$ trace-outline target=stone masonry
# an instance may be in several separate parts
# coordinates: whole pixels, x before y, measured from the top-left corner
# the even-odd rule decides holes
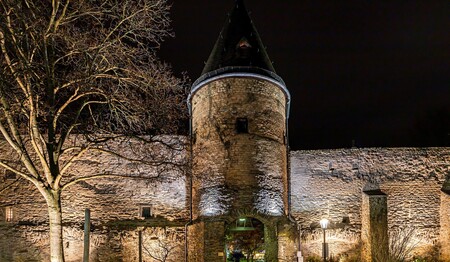
[[[157,160],[162,163],[166,160],[167,164],[155,165],[141,165],[116,157],[100,154],[90,154],[76,162],[72,171],[73,176],[65,179],[103,173],[114,172],[128,177],[111,177],[82,181],[67,188],[62,195],[62,204],[66,261],[80,261],[82,257],[84,212],[87,207],[91,210],[91,261],[136,261],[138,256],[138,232],[142,230],[143,240],[143,257],[149,257],[163,250],[162,244],[170,247],[169,261],[179,261],[178,257],[184,257],[184,224],[188,221],[189,211],[187,207],[188,187],[186,183],[186,164],[187,158],[185,137],[157,137],[160,142],[150,143],[146,146],[138,141],[122,141],[109,147],[119,147],[121,152],[131,157],[136,154],[145,155],[147,160]],[[7,177],[4,170],[0,170],[1,189],[9,185],[0,195],[0,261],[48,261],[48,221],[45,202],[43,198],[31,184],[24,179]],[[144,218],[141,211],[145,207],[150,208],[150,217]],[[12,211],[11,221],[7,221],[6,211]]]
[[[226,214],[233,210],[245,208],[254,208],[260,212],[265,214],[282,215],[287,204],[287,190],[283,185],[286,180],[286,145],[284,140],[285,134],[285,97],[280,88],[268,82],[256,79],[242,78],[226,78],[208,84],[198,91],[192,99],[192,121],[194,141],[193,143],[194,217]],[[245,118],[248,122],[248,133],[236,133],[236,122],[238,118]]]
[[[321,254],[322,231],[318,229],[318,221],[324,216],[332,221],[326,237],[330,242],[330,253],[336,255],[350,251],[361,239],[364,190],[379,190],[386,194],[387,201],[388,227],[390,232],[406,226],[414,229],[419,241],[417,252],[426,252],[435,245],[441,245],[443,261],[449,261],[450,229],[448,182],[450,157],[450,148],[364,148],[328,150],[296,151],[290,153],[291,181],[291,214],[302,227],[302,249],[304,256]],[[144,180],[109,178],[87,181],[69,187],[63,198],[63,213],[65,245],[67,261],[80,261],[82,250],[82,232],[83,212],[86,207],[91,209],[93,226],[91,256],[94,261],[103,261],[104,255],[115,257],[116,261],[133,261],[138,255],[138,230],[144,230],[144,240],[157,242],[161,239],[175,239],[179,246],[173,249],[171,262],[184,257],[184,224],[189,222],[189,196],[184,173],[175,169],[171,171],[160,170],[164,176],[175,179]],[[0,194],[0,235],[0,261],[48,261],[48,230],[45,206],[39,194],[26,181],[15,182],[1,170],[1,186],[13,184]],[[79,172],[88,173],[96,166],[102,166],[97,158],[93,158],[80,167]],[[155,215],[151,218],[145,219],[140,216],[140,208],[144,205],[151,205]],[[125,163],[105,159],[101,161],[113,163],[114,168],[127,168]],[[7,208],[13,208],[13,221],[5,222]],[[278,228],[278,241],[288,241]],[[181,159],[189,158],[186,151],[180,151]]]
[[[287,176],[286,114],[286,97],[280,87],[257,75],[241,77],[230,74],[205,84],[192,95],[192,140],[193,210],[194,223],[202,223],[192,227],[191,235],[197,236],[197,241],[203,242],[203,249],[192,249],[190,261],[197,261],[195,252],[203,252],[205,257],[202,261],[223,261],[224,248],[225,230],[226,224],[217,221],[238,219],[235,215],[236,211],[251,210],[256,213],[282,218],[287,212],[288,201]],[[266,261],[275,261],[277,255],[270,257],[270,251],[266,250]],[[244,130],[239,130],[239,121],[244,121]],[[272,242],[274,247],[278,247],[278,242]],[[285,253],[280,253],[281,257],[286,257]],[[272,254],[279,252],[275,248]],[[200,244],[190,243],[195,247]],[[270,232],[274,228],[267,228]]]
[[[164,136],[152,138],[153,143],[145,143],[141,140],[113,141],[103,146],[121,153],[125,158],[93,152],[76,161],[63,183],[95,174],[115,174],[93,180],[75,182],[62,192],[62,204],[64,247],[67,262],[82,261],[84,209],[91,209],[91,261],[153,261],[226,262],[229,232],[238,228],[237,221],[259,221],[258,241],[264,240],[264,252],[259,252],[266,262],[303,261],[295,256],[300,252],[304,257],[321,255],[323,234],[318,222],[325,217],[331,222],[325,233],[331,256],[358,254],[360,261],[375,261],[374,256],[386,251],[390,239],[404,232],[411,232],[415,247],[412,256],[435,253],[444,261],[450,261],[450,148],[361,148],[289,152],[287,129],[290,102],[290,95],[283,81],[276,73],[271,60],[242,0],[236,0],[199,78],[192,87],[188,101],[191,125],[190,136]],[[0,169],[0,261],[49,261],[49,225],[45,202],[41,195],[24,179]],[[18,158],[4,141],[0,141],[0,160],[15,164]],[[251,234],[256,227],[242,226]],[[81,141],[71,137],[73,145]]]
[[[292,214],[302,227],[302,249],[306,255],[311,254],[321,255],[321,238],[322,234],[318,222],[321,218],[325,217],[331,220],[331,227],[327,232],[327,237],[330,241],[330,253],[335,255],[347,252],[359,244],[361,239],[364,210],[363,201],[364,191],[378,190],[386,194],[387,202],[387,216],[388,228],[390,232],[413,229],[417,243],[416,253],[429,253],[432,247],[441,245],[443,254],[447,253],[449,243],[448,234],[448,195],[442,191],[444,182],[450,175],[450,148],[356,148],[348,149],[301,151],[291,152],[291,210]]]

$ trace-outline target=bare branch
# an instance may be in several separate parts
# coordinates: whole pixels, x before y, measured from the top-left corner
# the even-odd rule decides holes
[[[43,170],[47,180],[50,185],[53,181],[53,177],[51,175],[51,173],[50,166],[45,157],[44,152],[43,146],[39,145],[38,141],[43,141],[43,139],[38,127],[38,119],[37,121],[38,110],[39,109],[34,106],[30,106],[29,130],[29,135],[31,139],[31,143],[34,150],[34,151],[38,157],[41,165],[44,170]]]
[[[15,173],[19,175],[23,178],[29,181],[38,187],[39,190],[45,186],[43,182],[39,180],[39,178],[38,177],[34,177],[29,175],[14,168],[7,164],[2,161],[0,161],[0,166]]]
[[[60,116],[65,109],[74,102],[78,101],[80,99],[90,96],[96,95],[104,97],[107,97],[104,93],[96,91],[91,92],[87,92],[80,94],[78,94],[79,88],[77,88],[72,96],[69,98],[67,100],[62,106],[58,108],[55,114],[53,122],[53,125],[56,130],[57,126],[57,123],[59,119]],[[82,105],[82,110],[86,105],[90,104],[94,104],[96,102],[94,101],[85,102],[83,107]],[[99,101],[96,103],[104,103],[104,101]]]
[[[22,79],[19,76],[16,71],[9,55],[6,48],[5,43],[5,37],[3,32],[1,30],[0,33],[0,48],[5,61],[6,61],[7,66],[9,69],[11,73],[11,75],[15,76],[14,79],[20,87],[25,95],[28,95],[24,84]]]
[[[53,29],[51,28],[55,29],[55,20],[57,19],[56,17],[58,10],[60,2],[57,0],[52,0],[52,12],[50,18],[50,20],[47,27],[46,34],[46,35]]]
[[[28,175],[22,172],[17,169],[12,167],[4,162],[0,160],[0,166],[12,172],[14,172],[14,173],[24,177],[29,177]]]
[[[157,137],[139,140],[135,149],[125,142],[117,148],[115,139],[143,135],[176,134],[185,131],[187,78],[180,79],[173,76],[170,66],[157,60],[156,51],[164,38],[171,36],[168,0],[135,0],[73,1],[67,0],[33,1],[1,0],[0,8],[0,139],[18,159],[21,168],[12,168],[7,161],[0,162],[0,166],[16,173],[22,178],[31,182],[51,207],[60,205],[60,193],[68,187],[80,181],[110,177],[153,180],[161,178],[164,172],[170,180],[175,169],[184,170],[183,147],[174,142]],[[97,175],[76,174],[72,176],[72,171],[82,167],[86,159],[112,156],[115,166],[128,165],[156,174],[152,177],[141,175],[142,170],[132,170],[133,174],[123,175],[104,170],[111,168],[111,164],[102,170],[93,171]],[[50,247],[52,257],[63,258],[61,244]],[[54,241],[59,242],[63,237],[50,234]],[[167,152],[173,156],[163,155]]]
[[[3,106],[3,110],[7,120],[10,131],[9,133],[8,131],[0,120],[0,131],[5,139],[9,144],[16,152],[20,157],[21,160],[24,164],[32,176],[36,178],[39,176],[38,172],[26,149],[21,137],[21,135],[11,113],[9,111],[9,104],[5,98],[3,90],[0,84],[0,99]]]
[[[64,19],[65,19],[66,14],[68,6],[69,6],[70,0],[66,0],[66,2],[61,13],[59,18],[55,21],[54,26],[54,31],[56,32],[59,26],[63,20]]]
[[[77,182],[89,180],[103,178],[107,178],[116,177],[120,178],[137,179],[147,180],[160,178],[160,176],[158,175],[153,177],[143,176],[126,175],[114,174],[98,174],[94,175],[82,177],[79,177],[71,180],[61,186],[61,190],[65,190],[68,187],[72,185],[77,183]]]
[[[59,186],[60,181],[65,174],[66,172],[74,162],[82,157],[89,149],[89,147],[84,147],[86,148],[81,148],[81,149],[78,153],[73,155],[61,169],[57,178],[56,178],[54,187],[56,188],[60,187]]]
[[[20,181],[20,178],[18,178],[16,179],[10,183],[6,185],[2,188],[0,188],[0,194],[1,194],[9,188],[12,187],[12,186]]]
[[[138,163],[144,165],[154,166],[154,167],[166,165],[177,166],[184,167],[184,163],[177,163],[173,161],[168,160],[158,159],[151,161],[145,159],[149,156],[143,156],[140,158],[133,158],[123,154],[118,153],[118,151],[109,150],[102,148],[91,148],[91,151],[96,151],[108,154],[119,158],[132,163]]]

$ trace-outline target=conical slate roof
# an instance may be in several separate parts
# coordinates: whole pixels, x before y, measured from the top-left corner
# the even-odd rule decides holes
[[[263,69],[275,73],[275,71],[263,45],[259,35],[250,18],[242,0],[236,0],[235,5],[226,22],[203,70],[202,75],[222,68],[231,67],[246,67]]]

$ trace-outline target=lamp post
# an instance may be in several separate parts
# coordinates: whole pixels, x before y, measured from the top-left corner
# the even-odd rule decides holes
[[[326,242],[326,230],[328,226],[329,220],[324,218],[325,219],[320,220],[320,224],[322,229],[323,229],[323,240],[322,249],[323,261],[325,262],[327,261],[328,253],[328,245]]]

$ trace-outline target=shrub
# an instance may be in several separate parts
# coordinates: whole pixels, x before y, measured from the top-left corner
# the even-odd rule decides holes
[[[323,261],[321,257],[314,255],[310,255],[312,256],[308,256],[306,259],[306,262],[321,262]]]

